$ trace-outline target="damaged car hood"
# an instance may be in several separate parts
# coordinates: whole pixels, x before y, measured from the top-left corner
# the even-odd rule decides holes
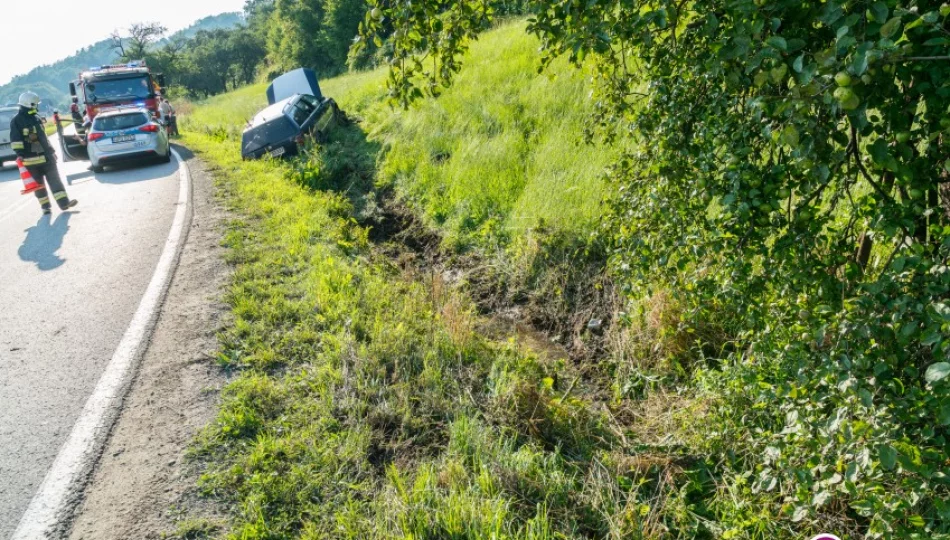
[[[307,94],[315,96],[321,102],[323,98],[315,72],[311,69],[302,68],[287,73],[275,79],[267,89],[268,104],[274,104],[298,94]]]

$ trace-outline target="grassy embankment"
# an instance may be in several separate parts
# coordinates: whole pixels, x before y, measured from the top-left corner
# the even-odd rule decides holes
[[[684,472],[670,460],[638,457],[636,434],[623,428],[578,379],[573,362],[522,345],[518,339],[497,341],[481,333],[482,319],[471,293],[486,294],[419,265],[395,265],[373,242],[379,238],[363,225],[377,223],[394,195],[441,235],[446,254],[476,254],[476,278],[495,284],[504,296],[521,287],[523,305],[571,302],[558,266],[579,268],[596,216],[602,188],[598,176],[609,155],[578,143],[587,101],[582,77],[564,65],[538,77],[536,46],[517,24],[491,33],[474,46],[457,85],[441,98],[404,113],[386,108],[380,71],[325,81],[323,90],[362,122],[340,129],[326,145],[291,163],[241,162],[237,145],[243,121],[262,105],[262,85],[200,103],[183,123],[184,143],[219,168],[220,187],[236,216],[227,235],[230,261],[237,267],[228,296],[235,322],[223,335],[220,362],[240,374],[227,389],[217,421],[206,429],[195,452],[209,464],[201,487],[233,508],[230,538],[643,538],[696,525],[695,513],[685,505],[691,486],[669,489],[672,478]]]

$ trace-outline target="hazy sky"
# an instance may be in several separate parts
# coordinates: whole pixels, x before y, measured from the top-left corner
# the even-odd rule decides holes
[[[170,33],[185,28],[198,19],[209,15],[243,10],[244,0],[162,0],[158,2],[121,0],[96,0],[89,2],[70,0],[36,0],[7,4],[7,0],[3,0],[3,24],[0,30],[0,84],[6,84],[13,76],[25,73],[37,66],[54,62],[70,55],[80,48],[107,38],[113,30],[127,28],[131,23],[156,21],[167,27]]]

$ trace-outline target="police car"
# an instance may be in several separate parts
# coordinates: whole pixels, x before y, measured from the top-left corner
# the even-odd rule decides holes
[[[93,172],[102,172],[107,165],[155,159],[165,163],[171,160],[170,146],[165,129],[153,117],[148,109],[137,107],[131,108],[118,108],[100,112],[93,122],[88,134],[88,152]]]
[[[16,157],[16,153],[11,149],[10,134],[10,124],[13,118],[19,113],[19,106],[2,106],[0,109],[0,168],[7,162],[15,161]]]

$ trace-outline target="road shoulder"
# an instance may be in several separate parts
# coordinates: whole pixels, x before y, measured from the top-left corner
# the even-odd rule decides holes
[[[216,200],[213,180],[205,165],[188,152],[178,149],[190,167],[192,177],[194,214],[190,234],[150,343],[124,406],[84,494],[84,501],[75,513],[70,538],[80,540],[158,539],[175,528],[182,517],[175,509],[188,506],[192,514],[197,502],[195,491],[197,471],[184,457],[198,431],[213,418],[220,389],[226,380],[212,358],[217,346],[216,334],[223,324],[228,310],[220,301],[227,279],[228,269],[224,261],[221,243],[226,214]]]

